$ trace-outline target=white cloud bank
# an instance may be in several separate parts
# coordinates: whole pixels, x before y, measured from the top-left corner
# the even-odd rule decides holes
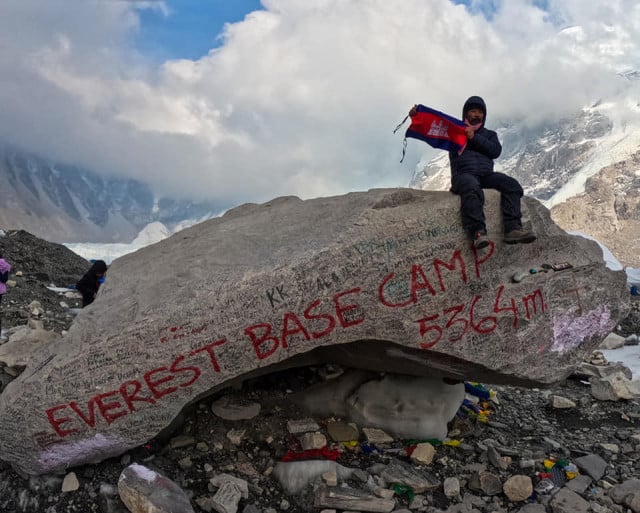
[[[604,96],[637,91],[637,84],[615,74],[640,67],[640,5],[634,0],[548,0],[546,12],[523,0],[504,0],[490,21],[446,0],[263,0],[264,10],[249,14],[244,21],[226,26],[223,45],[197,61],[173,60],[158,66],[133,49],[133,36],[139,28],[138,9],[157,8],[170,15],[161,2],[78,0],[3,0],[0,4],[0,138],[47,156],[113,175],[133,177],[151,183],[159,193],[203,199],[216,199],[228,205],[292,194],[307,198],[375,187],[407,185],[413,166],[428,147],[411,140],[405,164],[399,164],[403,136],[391,132],[413,103],[423,103],[457,116],[466,97],[481,94],[488,103],[488,126],[499,119],[528,118],[532,123],[577,109]],[[474,0],[474,13],[484,2]]]

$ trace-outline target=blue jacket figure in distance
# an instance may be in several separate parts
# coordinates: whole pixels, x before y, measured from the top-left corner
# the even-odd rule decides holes
[[[467,145],[461,153],[454,151],[449,153],[451,172],[451,191],[461,197],[461,219],[464,230],[476,249],[480,249],[489,245],[485,221],[484,208],[485,199],[483,189],[495,189],[501,192],[501,209],[504,233],[503,240],[507,244],[530,243],[536,239],[535,235],[522,227],[521,216],[521,199],[524,191],[516,179],[505,174],[494,171],[494,160],[500,156],[502,147],[495,131],[485,128],[487,110],[484,100],[478,96],[471,96],[463,106],[463,120],[466,124]]]
[[[87,273],[76,283],[76,289],[82,294],[83,302],[83,308],[92,303],[95,298],[103,278],[107,271],[107,264],[102,260],[96,260]]]

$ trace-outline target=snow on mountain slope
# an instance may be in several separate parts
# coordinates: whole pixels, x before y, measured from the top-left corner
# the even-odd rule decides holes
[[[131,242],[150,222],[160,222],[171,230],[217,215],[225,208],[211,202],[195,202],[164,197],[156,198],[149,185],[129,179],[104,178],[90,171],[73,166],[57,163],[0,143],[0,182],[2,186],[0,197],[0,227],[7,229],[19,228],[52,242],[76,242],[80,241],[107,242]]]
[[[496,129],[503,146],[502,156],[495,161],[495,169],[515,177],[521,182],[526,194],[537,198],[550,207],[583,192],[586,180],[604,167],[627,158],[640,148],[640,109],[635,104],[630,111],[626,101],[623,105],[617,103],[601,104],[596,107],[584,109],[575,116],[534,127],[528,127],[523,122]],[[416,171],[410,183],[411,187],[435,190],[448,190],[450,183],[449,161],[447,152],[439,152],[426,166]],[[627,116],[619,115],[624,110]]]
[[[497,132],[503,145],[502,156],[495,162],[495,169],[516,177],[523,186],[525,193],[542,201],[551,211],[552,218],[564,229],[581,232],[596,238],[608,247],[625,266],[640,267],[640,187],[640,107],[634,99],[605,102],[584,109],[573,117],[531,128],[522,123],[499,128]],[[409,186],[425,189],[448,190],[450,182],[448,153],[440,152],[437,156],[416,172]]]

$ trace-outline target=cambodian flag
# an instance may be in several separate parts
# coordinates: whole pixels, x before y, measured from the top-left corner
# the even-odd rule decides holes
[[[423,141],[435,148],[462,153],[467,143],[468,139],[465,130],[467,125],[462,121],[443,113],[420,104],[416,106],[416,112],[411,117],[411,123],[405,134],[405,137],[415,138]]]

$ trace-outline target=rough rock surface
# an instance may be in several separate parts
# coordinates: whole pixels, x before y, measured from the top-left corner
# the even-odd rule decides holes
[[[640,160],[640,151],[627,159],[602,169],[586,180],[584,193],[574,196],[552,208],[551,213],[553,220],[567,230],[582,232],[596,238],[613,252],[621,263],[636,268],[640,267],[640,200],[640,178],[636,174]],[[594,223],[595,218],[598,222]]]
[[[438,373],[455,378],[528,385],[555,382],[565,378],[583,355],[599,344],[626,312],[628,304],[625,274],[605,269],[597,243],[567,235],[551,221],[547,210],[535,200],[525,200],[525,213],[540,239],[529,246],[505,246],[500,240],[499,195],[486,194],[491,246],[482,253],[473,252],[461,234],[457,197],[447,193],[397,189],[302,201],[296,198],[280,198],[263,205],[246,205],[116,261],[94,305],[82,311],[66,336],[38,354],[38,358],[0,395],[0,456],[25,472],[36,474],[114,456],[140,444],[169,425],[189,401],[227,385],[235,378],[246,378],[286,367],[331,360],[355,366],[417,375]],[[572,269],[543,272],[542,265],[570,261]],[[513,274],[535,268],[541,271],[513,284]]]
[[[77,299],[62,297],[57,293],[47,288],[51,285],[62,287],[74,285],[91,266],[88,261],[62,245],[45,241],[23,230],[5,230],[6,235],[0,237],[0,252],[12,266],[10,278],[15,284],[2,299],[2,329],[26,323],[31,316],[27,306],[36,299],[45,311],[37,317],[46,329],[61,332],[70,326],[73,317],[69,314],[69,307],[82,305]]]

